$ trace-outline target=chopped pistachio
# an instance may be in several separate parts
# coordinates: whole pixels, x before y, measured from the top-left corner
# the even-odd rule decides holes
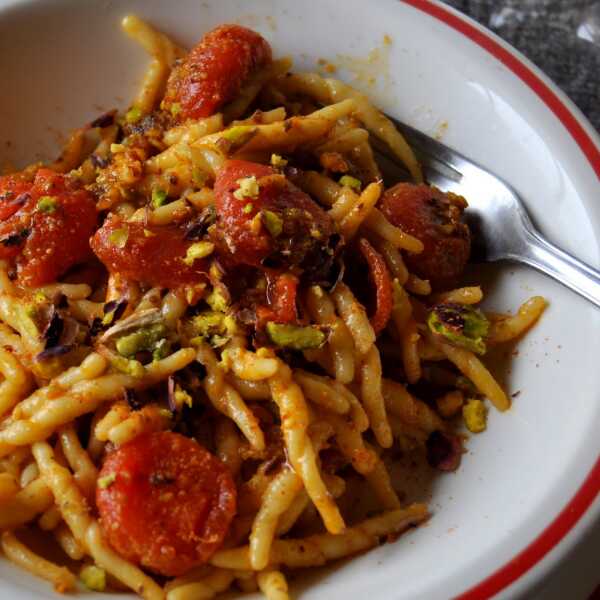
[[[207,337],[216,333],[222,333],[223,329],[224,314],[222,312],[210,311],[204,311],[193,317],[191,322],[195,333],[203,337]]]
[[[162,323],[158,323],[149,327],[144,327],[121,337],[116,342],[116,348],[120,355],[127,357],[133,356],[138,352],[146,350],[152,350],[155,344],[165,337],[166,329]]]
[[[258,197],[260,189],[258,182],[254,175],[249,177],[239,179],[235,182],[238,184],[239,188],[233,192],[234,197],[239,200],[244,200],[248,198],[252,199],[256,199]]]
[[[116,143],[112,143],[110,147],[110,150],[112,154],[116,154],[125,152],[127,147],[123,144]]]
[[[361,191],[362,184],[360,180],[354,177],[347,175],[343,175],[339,181],[340,185],[348,187],[357,191]]]
[[[56,199],[51,196],[46,195],[39,198],[37,205],[37,209],[42,212],[50,214],[56,211],[57,205]]]
[[[115,355],[111,357],[110,361],[113,367],[119,371],[137,378],[143,377],[146,371],[143,365],[139,361],[119,356],[115,354]]]
[[[253,205],[252,203],[248,203],[244,206],[243,211],[246,215],[247,214],[251,213],[253,209]]]
[[[80,572],[80,579],[87,588],[94,591],[104,592],[106,588],[106,574],[105,570],[95,565],[89,565],[82,568]]]
[[[275,355],[272,349],[265,347],[261,347],[256,351],[256,355],[260,358],[275,358]]]
[[[230,341],[230,337],[228,336],[214,335],[210,338],[210,345],[214,348],[219,348],[224,346]]]
[[[210,308],[218,312],[226,312],[228,305],[228,300],[220,288],[216,285],[207,297],[206,301]]]
[[[111,473],[107,475],[99,478],[98,477],[97,484],[100,489],[105,489],[109,487],[115,482],[116,478],[116,473]]]
[[[173,416],[172,412],[169,409],[165,408],[160,408],[159,411],[158,410],[160,416],[166,419],[170,420]]]
[[[191,408],[193,403],[193,400],[190,394],[186,391],[182,389],[177,386],[174,396],[176,405],[180,407],[184,405],[184,404]]]
[[[467,428],[473,433],[479,433],[484,431],[487,427],[487,409],[483,401],[476,399],[471,399],[462,407],[463,419]]]
[[[226,315],[223,320],[223,324],[225,328],[225,330],[228,335],[232,335],[236,334],[238,330],[236,320],[230,315]]]
[[[215,245],[211,242],[203,241],[194,243],[187,248],[186,256],[183,260],[184,263],[189,266],[192,266],[195,260],[203,258],[210,255],[214,250]]]
[[[271,236],[275,238],[279,236],[282,232],[283,228],[283,222],[280,216],[273,212],[268,210],[263,210],[261,213],[262,217],[262,221],[266,228],[269,232]]]
[[[125,115],[125,119],[127,123],[131,124],[135,123],[140,120],[142,116],[142,112],[140,108],[136,106],[132,106]]]
[[[37,290],[34,294],[33,299],[35,303],[40,304],[46,303],[48,300],[47,296],[45,295],[43,291],[39,290]]]
[[[156,188],[152,190],[151,202],[154,208],[159,208],[167,203],[167,193],[164,189]]]
[[[162,337],[156,344],[154,348],[152,353],[153,361],[157,361],[161,360],[165,358],[170,354],[171,350],[171,344],[168,339]]]
[[[112,324],[116,316],[120,317],[127,304],[127,301],[123,301],[119,302],[112,302],[104,304],[104,314],[102,320],[102,325],[108,326]]]
[[[272,166],[281,168],[286,166],[288,164],[288,160],[285,159],[281,156],[279,154],[273,153],[270,160]]]
[[[181,113],[181,105],[178,103],[172,103],[170,109],[170,113],[171,111],[172,116],[176,117],[177,116]]]
[[[427,323],[432,332],[445,338],[449,342],[454,345],[465,348],[479,354],[484,354],[486,350],[485,338],[487,337],[489,329],[489,322],[481,311],[465,305],[447,303],[434,306],[428,316]]]
[[[319,285],[315,285],[311,287],[311,292],[318,298],[322,298],[324,295],[323,289]]]
[[[268,322],[266,326],[266,331],[272,342],[278,346],[289,348],[296,350],[304,350],[321,347],[326,340],[326,336],[321,330],[316,327],[312,326],[301,327],[292,325]]]
[[[125,247],[128,241],[129,233],[127,228],[119,228],[110,233],[109,238],[110,243],[121,249]]]
[[[209,269],[209,273],[211,280],[219,281],[222,279],[223,275],[223,271],[215,261],[212,261]]]

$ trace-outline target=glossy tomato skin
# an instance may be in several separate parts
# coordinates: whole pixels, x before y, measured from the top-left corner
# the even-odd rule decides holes
[[[230,254],[229,261],[237,264],[286,270],[292,269],[307,270],[332,257],[330,242],[336,228],[330,216],[306,194],[269,166],[241,160],[228,160],[217,174],[214,189],[218,220],[216,234],[222,245]],[[239,187],[239,180],[255,176],[259,184],[259,193],[257,198],[237,198],[235,194]],[[281,233],[276,236],[269,232],[260,216],[263,211],[274,213],[281,223]]]
[[[0,258],[15,257],[19,282],[26,286],[37,286],[46,284],[54,281],[72,266],[82,262],[89,258],[90,252],[88,240],[96,228],[97,218],[95,203],[92,195],[65,176],[46,169],[40,169],[27,190],[25,182],[19,182],[16,187],[25,200],[13,213],[0,224],[0,240],[14,240],[16,235],[20,243],[0,244]],[[38,205],[41,199],[45,199],[50,209],[42,210]]]
[[[174,68],[168,81],[164,101],[164,107],[181,120],[192,118],[196,119],[212,115],[225,103],[233,99],[248,76],[257,68],[271,61],[271,49],[267,41],[256,32],[238,25],[224,24],[207,33],[182,62]]]
[[[165,431],[142,435],[125,444],[107,456],[99,476],[99,481],[112,481],[109,485],[97,488],[96,499],[102,530],[109,543],[120,555],[148,569],[165,576],[178,576],[206,562],[221,545],[236,510],[236,488],[230,473],[224,464],[196,442],[177,433]]]
[[[465,203],[460,198],[447,195],[435,188],[421,184],[400,183],[389,189],[384,193],[381,203],[381,209],[391,223],[422,241],[425,249],[419,254],[410,254],[405,258],[409,269],[422,278],[429,280],[435,289],[446,289],[457,285],[470,256],[470,233],[468,227],[461,219]]]
[[[139,222],[125,222],[113,215],[104,223],[91,240],[91,246],[94,252],[111,273],[118,274],[127,279],[146,283],[152,286],[169,287],[198,283],[205,279],[208,268],[207,260],[197,259],[189,265],[184,262],[188,248],[193,242],[186,240],[184,228],[175,225],[159,226],[146,225]]]

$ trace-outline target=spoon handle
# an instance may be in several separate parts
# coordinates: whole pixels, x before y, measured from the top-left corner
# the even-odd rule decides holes
[[[600,308],[600,271],[586,264],[547,241],[534,228],[527,228],[527,244],[525,252],[521,255],[520,260],[548,275],[585,298]]]

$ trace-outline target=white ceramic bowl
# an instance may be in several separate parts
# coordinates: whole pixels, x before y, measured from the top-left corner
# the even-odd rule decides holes
[[[187,45],[193,44],[206,30],[221,22],[236,21],[257,29],[271,41],[276,54],[294,55],[297,69],[313,69],[319,57],[339,62],[338,54],[364,59],[387,33],[394,43],[381,51],[374,70],[380,84],[373,91],[383,109],[430,133],[445,131],[444,140],[499,174],[518,188],[542,231],[554,242],[592,264],[599,264],[600,214],[599,191],[600,155],[598,137],[576,108],[539,71],[499,39],[452,10],[426,0],[306,0],[181,0],[169,3],[158,0],[97,0],[0,1],[0,50],[3,89],[0,98],[0,158],[23,163],[55,152],[58,132],[64,133],[111,107],[128,105],[148,59],[141,50],[119,32],[119,19],[128,12],[136,12]],[[528,591],[558,563],[600,512],[600,504],[594,503],[600,484],[600,368],[600,312],[548,279],[528,269],[507,265],[481,273],[490,284],[489,306],[514,309],[530,294],[545,294],[552,304],[538,326],[526,337],[505,381],[511,392],[521,391],[507,415],[492,412],[488,432],[471,440],[460,472],[441,477],[434,482],[431,522],[396,542],[297,582],[298,599],[434,600],[458,596],[464,600],[484,599],[498,592],[512,599]],[[47,585],[3,562],[0,566],[0,598],[20,600],[53,596]],[[567,534],[587,511],[575,534]],[[341,71],[340,75],[351,80],[352,73]]]

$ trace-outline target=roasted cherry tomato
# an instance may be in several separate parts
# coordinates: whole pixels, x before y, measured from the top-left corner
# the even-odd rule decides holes
[[[368,264],[371,281],[375,287],[376,297],[376,306],[375,311],[370,320],[376,335],[380,333],[386,326],[391,316],[393,306],[392,285],[390,275],[384,259],[372,246],[365,238],[361,238],[359,245],[360,250]]]
[[[216,234],[225,250],[230,253],[230,261],[234,263],[278,269],[294,268],[304,270],[315,268],[332,257],[334,251],[330,246],[335,227],[330,216],[305,193],[297,188],[271,167],[241,160],[229,160],[217,173],[214,189],[218,220]]]
[[[288,273],[279,274],[267,273],[267,300],[268,306],[260,306],[256,308],[257,320],[257,328],[261,328],[266,322],[271,321],[278,323],[294,323],[297,319],[297,308],[296,303],[298,283],[299,284],[298,278]]]
[[[106,221],[91,240],[91,246],[94,252],[111,273],[119,274],[126,279],[143,282],[152,286],[169,287],[176,287],[180,285],[197,283],[205,279],[208,268],[207,261],[198,257],[194,261],[186,260],[188,248],[194,243],[185,239],[185,229],[176,225],[161,226],[145,225],[139,222],[125,222],[114,215]]]
[[[206,562],[221,545],[236,510],[236,488],[228,468],[217,458],[196,442],[177,433],[164,431],[144,434],[123,445],[106,457],[98,479],[96,498],[102,529],[107,540],[120,555],[152,571],[167,576],[178,576]]]
[[[461,197],[443,193],[438,189],[424,185],[417,185],[406,183],[400,183],[386,191],[381,202],[381,209],[390,222],[422,241],[424,245],[423,253],[406,256],[408,267],[420,277],[430,280],[433,287],[437,289],[449,288],[457,284],[470,255],[470,233],[468,227],[461,219],[466,203]]]
[[[67,177],[47,169],[39,169],[32,183],[28,184],[23,180],[14,179],[7,184],[3,180],[0,185],[4,189],[9,188],[9,195],[17,206],[3,204],[0,213],[5,216],[0,226],[0,258],[15,258],[19,282],[27,286],[38,286],[54,281],[70,267],[87,259],[90,255],[88,240],[96,228],[97,218],[95,203],[92,196]]]
[[[267,41],[256,32],[237,25],[222,25],[207,33],[196,47],[194,47],[182,62],[174,68],[168,81],[163,106],[179,119],[200,118],[212,115],[225,103],[233,99],[248,76],[257,68],[271,61],[271,49]]]
[[[19,174],[14,174],[0,177],[0,222],[9,218],[26,204],[29,199],[29,193],[32,187],[32,183]]]

